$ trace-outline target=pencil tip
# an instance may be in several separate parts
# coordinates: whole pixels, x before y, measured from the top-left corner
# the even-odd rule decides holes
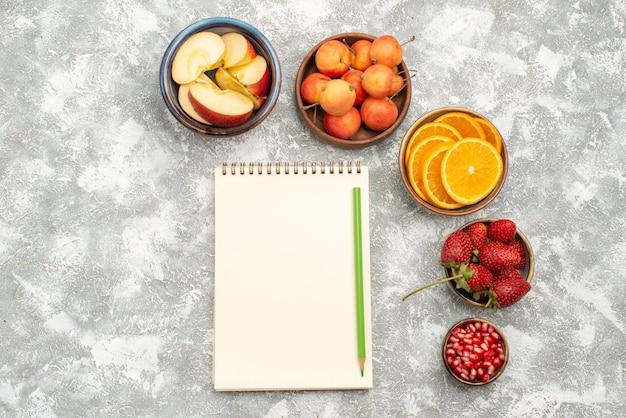
[[[361,369],[361,376],[364,377],[364,371],[365,370]]]

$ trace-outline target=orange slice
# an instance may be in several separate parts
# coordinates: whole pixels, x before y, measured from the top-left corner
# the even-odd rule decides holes
[[[415,145],[424,139],[429,137],[438,136],[448,137],[457,141],[463,138],[457,129],[446,123],[440,123],[430,122],[422,125],[415,131],[408,142],[405,157],[405,163],[407,164],[413,148]]]
[[[412,187],[421,198],[427,201],[429,201],[424,192],[423,182],[421,178],[419,169],[423,156],[431,149],[443,143],[454,143],[454,140],[445,136],[431,136],[421,140],[414,145],[411,151],[408,155],[408,160],[406,166],[408,177]]]
[[[496,149],[498,153],[501,153],[502,147],[502,140],[500,135],[498,131],[494,125],[489,121],[485,119],[481,118],[475,118],[476,122],[483,128],[485,135],[485,139],[493,145]]]
[[[449,124],[459,131],[463,138],[472,137],[476,137],[485,140],[485,133],[483,129],[475,119],[473,116],[463,112],[449,112],[435,119],[435,122],[439,122]]]
[[[442,159],[441,168],[441,180],[446,191],[451,198],[464,205],[475,204],[484,198],[495,188],[503,173],[503,161],[501,156],[493,145],[486,141],[479,138],[466,138],[461,141],[455,142]]]
[[[420,166],[420,170],[421,180],[423,181],[424,193],[427,197],[428,201],[439,208],[448,209],[455,209],[463,206],[463,204],[457,202],[447,193],[443,184],[441,175],[442,169],[442,161],[447,154],[454,146],[461,142],[445,142],[435,146],[426,153],[423,157]]]

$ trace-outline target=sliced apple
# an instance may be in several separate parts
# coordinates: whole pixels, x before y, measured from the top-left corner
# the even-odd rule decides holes
[[[261,55],[257,55],[253,60],[246,64],[228,68],[229,72],[244,85],[252,85],[260,81],[267,71],[268,66],[265,58]]]
[[[221,65],[226,49],[226,47],[222,37],[212,32],[203,31],[196,33],[191,36],[181,45],[173,59],[172,66],[172,77],[174,81],[180,85],[191,83],[205,71],[216,68]]]
[[[243,35],[237,32],[231,32],[221,35],[226,47],[226,51],[223,60],[223,66],[226,68],[246,64],[253,60],[257,54],[255,49],[251,42]]]
[[[262,105],[265,101],[270,88],[271,81],[271,77],[270,68],[266,66],[266,71],[262,77],[259,81],[250,85],[245,86],[252,94],[259,98],[260,105]]]
[[[260,108],[261,104],[260,98],[251,92],[247,87],[242,84],[227,71],[223,67],[219,67],[215,73],[215,79],[218,86],[224,90],[228,89],[239,92],[243,94],[249,98],[253,103],[253,107],[256,111],[256,109]]]
[[[189,90],[189,98],[192,105],[199,115],[212,124],[219,127],[231,127],[236,126],[242,123],[251,116],[253,109],[253,101],[241,93],[229,89],[223,90],[212,82],[204,82],[194,83]]]
[[[206,119],[199,115],[191,103],[189,96],[189,91],[192,85],[198,83],[195,81],[190,83],[181,85],[178,92],[178,100],[181,107],[186,114],[198,122],[211,125]]]

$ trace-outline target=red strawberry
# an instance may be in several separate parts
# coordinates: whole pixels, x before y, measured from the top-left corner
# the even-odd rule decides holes
[[[519,254],[512,248],[498,241],[487,241],[478,251],[478,257],[480,264],[487,268],[491,273],[511,267],[519,262]]]
[[[495,241],[507,244],[511,243],[515,239],[516,231],[516,224],[512,220],[506,219],[499,219],[489,224],[487,228],[487,236],[491,241]]]
[[[526,255],[525,250],[521,243],[519,241],[515,240],[508,245],[512,248],[518,253],[520,257],[520,261],[512,267],[518,270],[524,269],[525,265]]]
[[[489,270],[482,266],[474,263],[471,263],[466,267],[474,272],[469,279],[465,281],[467,286],[466,290],[472,293],[475,292],[488,289],[492,285],[493,281],[493,275]]]
[[[465,231],[468,235],[471,241],[472,249],[478,249],[486,241],[487,237],[487,228],[485,224],[481,222],[477,222],[465,228]]]
[[[486,307],[493,307],[495,311],[496,309],[507,307],[519,301],[524,295],[530,291],[531,286],[527,281],[509,278],[494,282],[493,286],[488,293],[489,299],[485,306]]]
[[[440,259],[442,264],[447,267],[457,267],[458,265],[469,261],[473,255],[471,243],[469,236],[464,231],[455,231],[447,237],[442,247]]]
[[[494,282],[507,279],[513,279],[524,280],[524,278],[520,272],[516,269],[512,267],[493,273],[493,280]]]
[[[451,269],[452,275],[443,279],[433,282],[412,291],[404,296],[402,300],[406,299],[410,296],[432,286],[451,281],[455,281],[457,288],[461,288],[470,293],[479,292],[484,295],[493,283],[493,276],[487,269],[479,265],[465,262],[452,268]]]

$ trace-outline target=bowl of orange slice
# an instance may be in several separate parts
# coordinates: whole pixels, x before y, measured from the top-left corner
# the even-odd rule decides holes
[[[414,200],[427,209],[435,213],[451,216],[462,216],[473,213],[483,208],[493,201],[502,188],[508,171],[508,153],[504,142],[500,133],[493,123],[484,116],[472,110],[460,107],[445,107],[428,112],[421,117],[409,128],[402,141],[399,156],[399,169],[405,187]]]

